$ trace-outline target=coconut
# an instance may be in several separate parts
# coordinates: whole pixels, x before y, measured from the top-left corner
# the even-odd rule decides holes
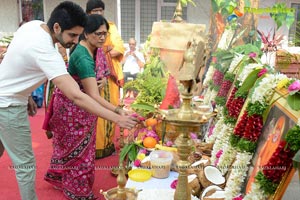
[[[187,171],[188,174],[195,174],[199,173],[200,170],[204,170],[203,169],[206,164],[207,162],[208,164],[208,160],[204,159],[202,159],[200,160],[195,162],[191,164],[190,168]]]
[[[198,179],[196,174],[191,174],[193,175],[189,175],[188,178],[188,186],[189,186],[191,190],[191,194],[194,196],[195,196],[199,197],[201,189],[201,186]]]
[[[141,167],[150,169],[151,167],[150,156],[146,156],[141,162]]]
[[[201,200],[205,199],[204,198],[204,197],[209,196],[215,192],[218,191],[222,191],[222,190],[219,186],[213,185],[206,187],[203,191],[201,195]]]
[[[215,192],[209,195],[205,196],[204,196],[203,200],[224,200],[225,198],[225,191],[221,190],[223,191],[219,190],[216,190]]]
[[[217,168],[213,166],[209,165],[210,166],[205,166],[203,170],[200,170],[199,174],[198,172],[198,177],[200,181],[201,184],[204,188],[209,186],[212,185],[219,185],[219,186],[224,184],[225,183],[225,179],[221,173],[221,171]]]

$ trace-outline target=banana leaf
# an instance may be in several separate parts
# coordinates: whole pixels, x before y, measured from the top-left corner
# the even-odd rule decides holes
[[[248,93],[248,92],[253,86],[258,78],[258,74],[261,69],[256,69],[252,71],[247,77],[244,81],[242,85],[238,90],[237,93],[241,94]]]
[[[295,95],[289,95],[287,98],[287,102],[290,107],[294,110],[296,111],[300,110],[300,94],[298,93],[293,94]]]

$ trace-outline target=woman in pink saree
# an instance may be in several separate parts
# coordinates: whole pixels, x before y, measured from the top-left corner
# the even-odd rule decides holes
[[[50,110],[52,113],[49,118],[48,128],[53,134],[53,154],[51,160],[50,166],[45,176],[45,180],[50,183],[56,188],[62,190],[67,199],[86,200],[97,199],[92,191],[94,181],[95,165],[95,144],[96,136],[95,127],[96,129],[97,116],[92,115],[77,106],[62,94],[60,90],[56,89],[54,93],[53,101]],[[100,57],[103,52],[97,48],[101,47],[105,40],[109,26],[106,20],[101,15],[90,15],[84,31],[84,39],[77,45],[70,58],[68,70],[79,85],[82,91],[91,96],[96,98],[109,111],[104,111],[103,118],[112,111],[121,115],[120,121],[129,120],[133,120],[122,111],[100,97],[97,86],[97,82],[108,74],[104,59],[95,64],[96,51]]]

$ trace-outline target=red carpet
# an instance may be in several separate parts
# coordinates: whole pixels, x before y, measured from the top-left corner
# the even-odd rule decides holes
[[[50,159],[52,152],[52,141],[47,139],[46,135],[42,129],[42,124],[44,117],[44,108],[40,108],[36,116],[34,117],[30,117],[30,120],[32,132],[32,145],[33,147],[37,165],[36,180],[36,187],[37,195],[39,200],[64,200],[65,198],[61,191],[56,190],[49,184],[43,179],[45,173],[49,165]],[[19,194],[17,182],[15,176],[15,171],[8,168],[13,164],[5,151],[4,154],[0,159],[0,183],[1,193],[0,200],[17,200],[21,199]],[[116,187],[117,185],[115,176],[111,175],[110,169],[118,164],[118,155],[114,155],[103,159],[96,160],[96,174],[95,181],[93,189],[94,194],[104,199],[102,195],[99,193],[100,189],[105,191],[113,187]]]

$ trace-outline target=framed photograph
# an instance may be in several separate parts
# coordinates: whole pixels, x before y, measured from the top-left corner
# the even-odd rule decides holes
[[[271,108],[264,124],[263,130],[258,142],[256,151],[252,160],[249,170],[248,174],[248,178],[246,181],[244,191],[245,189],[245,193],[249,193],[251,189],[251,186],[255,179],[256,174],[262,169],[262,166],[266,165],[278,146],[281,140],[283,140],[286,134],[290,128],[294,127],[297,121],[300,116],[300,112],[293,111],[288,105],[285,98],[283,97],[286,91],[277,91],[273,98],[276,101]],[[295,170],[291,167],[290,169],[286,169],[285,175],[282,179],[274,195],[269,199],[281,199],[285,192],[287,188],[295,173]]]

